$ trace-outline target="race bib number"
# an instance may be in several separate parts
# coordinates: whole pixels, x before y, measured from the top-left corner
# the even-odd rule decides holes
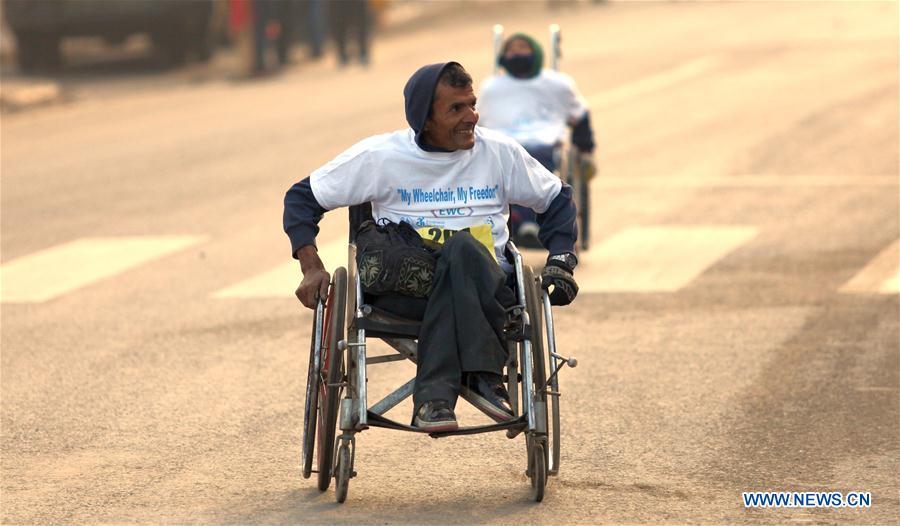
[[[487,248],[488,252],[496,259],[491,225],[487,224],[481,224],[459,230],[445,229],[434,226],[421,227],[416,230],[426,243],[441,245],[458,232],[464,231],[469,233],[481,244]]]

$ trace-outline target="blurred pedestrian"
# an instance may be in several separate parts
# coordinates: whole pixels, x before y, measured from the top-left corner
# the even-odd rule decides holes
[[[326,37],[327,17],[327,8],[325,0],[307,0],[302,3],[304,7],[303,15],[307,23],[308,39],[310,47],[310,57],[315,60],[322,57]]]
[[[267,70],[266,65],[266,52],[270,43],[274,42],[278,67],[283,67],[288,63],[293,24],[292,16],[293,0],[253,0],[254,40],[254,63],[253,74],[258,75],[264,74]]]
[[[229,0],[228,8],[229,14],[229,27],[239,55],[240,70],[239,75],[244,76],[250,75],[253,71],[254,59],[253,28],[253,7],[250,0]]]
[[[369,62],[369,43],[371,23],[371,16],[369,4],[369,0],[336,0],[328,3],[329,10],[328,15],[332,36],[335,42],[339,63],[343,66],[349,63],[348,42],[348,34],[352,34],[356,41],[360,63],[367,66]]]

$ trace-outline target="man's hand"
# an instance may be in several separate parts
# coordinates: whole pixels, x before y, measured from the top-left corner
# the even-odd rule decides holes
[[[320,298],[324,300],[327,296],[330,282],[330,274],[323,269],[316,269],[306,273],[295,293],[297,297],[304,306],[311,309],[315,309],[317,301]]]
[[[306,245],[297,250],[296,256],[300,262],[302,271],[304,276],[299,286],[295,292],[296,296],[305,307],[312,309],[316,308],[317,300],[321,298],[323,300],[327,297],[330,280],[330,275],[325,269],[318,255],[316,247],[312,245]]]
[[[597,169],[592,152],[581,152],[578,157],[579,159],[579,169],[581,174],[585,181],[589,181],[593,179],[597,173]]]
[[[562,306],[570,304],[575,298],[578,292],[578,287],[573,276],[572,269],[564,263],[556,259],[549,259],[541,273],[542,288],[549,290],[549,298],[552,305]]]

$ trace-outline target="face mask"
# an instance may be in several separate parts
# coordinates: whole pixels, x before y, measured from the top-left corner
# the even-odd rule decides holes
[[[513,76],[519,78],[524,78],[530,76],[534,65],[534,60],[535,58],[533,54],[529,54],[525,55],[514,55],[508,58],[504,57],[499,63]]]

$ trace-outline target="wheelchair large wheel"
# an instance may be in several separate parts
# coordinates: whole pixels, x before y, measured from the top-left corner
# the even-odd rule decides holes
[[[311,476],[316,436],[316,428],[318,411],[319,375],[322,353],[324,329],[324,308],[318,306],[313,317],[313,322],[308,371],[304,412],[303,449],[302,455],[303,461],[302,476],[307,479]]]
[[[546,361],[543,340],[543,321],[541,296],[539,284],[530,265],[523,267],[523,279],[525,286],[526,309],[528,313],[531,327],[530,339],[533,363],[533,373],[535,389],[541,388],[546,381]],[[538,394],[541,401],[546,400],[546,389]]]
[[[543,321],[541,297],[539,285],[530,266],[524,266],[523,271],[523,280],[525,288],[526,309],[528,313],[531,328],[529,336],[531,344],[533,384],[537,400],[547,405],[546,370],[547,359],[543,343],[542,328]],[[550,464],[549,451],[547,447],[547,437],[543,435],[526,435],[528,463],[527,475],[531,478],[532,486],[532,497],[538,502],[542,499]],[[538,427],[549,431],[547,415],[547,410],[539,413],[543,421],[537,423]],[[527,403],[523,396],[523,404]]]
[[[549,355],[550,345],[548,340],[551,336],[549,326],[552,321],[548,318],[542,321],[540,317],[544,314],[543,303],[544,291],[536,285],[535,295],[539,300],[536,317],[537,327],[534,334],[534,339],[542,342],[539,348],[540,352],[534,352],[535,360],[540,359],[541,365],[535,368],[540,367],[542,372],[550,378],[543,399],[546,403],[546,412],[550,427],[547,428],[547,441],[545,445],[548,455],[549,462],[547,466],[548,476],[557,475],[560,463],[560,437],[561,433],[559,375],[551,375],[562,364],[560,360]],[[546,326],[548,332],[542,332]]]
[[[338,343],[343,337],[346,312],[347,286],[347,276],[346,269],[342,267],[335,271],[325,309],[325,332],[323,339],[321,366],[318,378],[318,393],[319,423],[317,433],[317,446],[318,488],[323,492],[329,487],[333,472],[335,439],[339,404],[342,390],[340,385],[343,379],[342,354],[338,349]]]
[[[550,461],[548,468],[548,475],[557,475],[559,470],[561,446],[560,445],[560,430],[561,426],[560,417],[560,407],[558,379],[558,375],[552,379],[548,389],[553,393],[549,398],[549,402],[547,406],[551,426],[548,430],[548,434]],[[553,364],[557,361],[551,358],[550,363],[551,367],[549,370],[555,370]]]

